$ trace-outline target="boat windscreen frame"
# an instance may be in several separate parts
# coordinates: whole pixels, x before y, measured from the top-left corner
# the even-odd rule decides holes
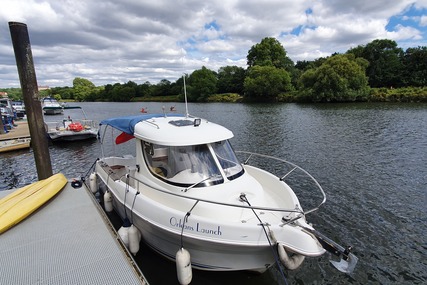
[[[220,184],[224,182],[224,178],[207,144],[183,146],[167,146],[155,144],[141,140],[141,149],[143,153],[143,157],[147,168],[152,175],[158,179],[169,184],[180,187],[205,187]]]

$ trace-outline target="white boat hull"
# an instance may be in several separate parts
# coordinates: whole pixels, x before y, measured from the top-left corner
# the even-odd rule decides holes
[[[267,238],[263,228],[256,219],[251,210],[234,209],[230,211],[230,221],[219,212],[225,212],[226,206],[214,205],[209,211],[205,204],[201,211],[197,212],[198,206],[195,207],[185,223],[185,215],[191,209],[194,202],[189,203],[180,210],[175,207],[168,207],[167,194],[154,193],[155,190],[142,191],[135,197],[136,190],[124,183],[125,178],[119,179],[106,170],[98,163],[96,168],[97,175],[112,193],[114,210],[123,218],[127,217],[139,229],[146,244],[167,258],[174,260],[177,251],[182,247],[190,252],[192,266],[197,269],[213,271],[237,271],[242,270],[263,272],[275,263],[274,247],[275,243]],[[298,227],[288,226],[280,227],[281,215],[265,214],[263,218],[270,221],[274,220],[276,225],[268,226],[274,233],[277,239],[288,245],[291,251],[308,256],[319,256],[325,252],[316,239],[305,233]],[[240,214],[242,220],[237,220],[234,216]],[[238,196],[240,192],[236,190],[233,196]],[[123,203],[126,203],[126,214],[124,208]],[[207,216],[201,216],[204,211]],[[178,206],[180,201],[175,201]],[[218,219],[214,219],[217,213]]]
[[[243,270],[263,272],[279,260],[290,270],[298,268],[306,257],[316,257],[325,253],[325,248],[335,255],[340,255],[346,266],[339,266],[343,272],[351,272],[357,261],[350,253],[351,248],[342,247],[315,230],[306,221],[306,215],[317,210],[327,199],[319,183],[305,170],[292,163],[269,156],[243,152],[244,160],[239,160],[229,142],[233,135],[230,130],[209,121],[187,115],[146,114],[120,117],[103,120],[100,124],[106,126],[100,140],[108,137],[105,130],[109,126],[122,132],[113,140],[117,145],[135,138],[136,155],[112,156],[102,158],[95,163],[95,175],[91,175],[92,192],[104,191],[106,211],[115,210],[128,225],[128,219],[140,232],[144,241],[157,252],[172,260],[177,257],[177,267],[182,263],[181,252],[185,252],[184,268],[188,267],[188,252],[192,268],[213,271],[236,271]],[[304,211],[290,184],[299,192],[315,188],[323,197],[317,207]],[[123,239],[126,245],[126,234]],[[310,193],[307,198],[312,198]]]
[[[52,141],[75,141],[82,140],[93,139],[97,137],[97,130],[86,130],[78,132],[63,130],[65,131],[57,131],[49,132],[49,136]]]
[[[45,116],[46,115],[55,115],[62,114],[63,112],[63,110],[61,109],[44,109]]]

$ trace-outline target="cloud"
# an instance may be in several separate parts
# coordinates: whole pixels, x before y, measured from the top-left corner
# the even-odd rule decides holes
[[[281,42],[292,60],[310,60],[337,52],[344,52],[350,48],[380,38],[387,38],[402,42],[406,46],[417,46],[426,42],[425,36],[427,0],[403,0],[392,2],[385,0],[355,0],[350,2],[338,0],[267,0],[263,1],[251,0],[209,1],[187,0],[173,1],[159,0],[155,1],[141,0],[62,0],[3,0],[0,12],[0,34],[9,35],[7,22],[14,21],[27,23],[39,85],[62,86],[71,86],[74,77],[83,77],[99,85],[120,82],[134,81],[139,84],[149,81],[154,84],[163,79],[174,81],[185,74],[205,66],[215,71],[222,66],[231,65],[246,67],[246,58],[249,48],[266,37],[275,37]],[[0,37],[0,87],[20,86],[10,37]],[[390,26],[390,18],[397,22]]]

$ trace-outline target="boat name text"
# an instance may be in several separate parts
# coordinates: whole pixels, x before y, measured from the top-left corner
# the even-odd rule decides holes
[[[216,229],[211,229],[203,227],[200,223],[197,222],[195,226],[194,225],[184,224],[182,221],[182,219],[178,219],[174,217],[170,217],[170,224],[175,227],[180,228],[184,228],[184,230],[191,231],[199,232],[199,233],[221,236],[222,234],[219,224]]]

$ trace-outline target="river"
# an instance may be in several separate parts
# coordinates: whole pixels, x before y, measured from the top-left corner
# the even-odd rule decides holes
[[[427,158],[427,104],[401,104],[373,103],[339,104],[228,104],[221,103],[199,104],[191,103],[187,105],[191,115],[200,116],[228,127],[235,135],[231,142],[235,150],[242,150],[277,156],[297,164],[307,170],[319,181],[326,193],[327,200],[320,210],[306,217],[317,229],[342,245],[353,245],[353,253],[360,259],[352,276],[339,272],[330,265],[328,255],[317,258],[308,258],[299,269],[292,271],[285,270],[286,282],[275,267],[260,275],[243,272],[223,273],[193,271],[193,284],[367,284],[427,284]],[[93,162],[101,155],[100,146],[96,140],[76,143],[55,145],[49,147],[54,172],[63,172],[68,178],[77,177],[86,174]],[[15,188],[37,180],[32,150],[23,150],[17,152],[0,154],[0,190]],[[163,105],[167,110],[172,105],[181,113],[185,113],[185,105],[181,103],[151,103],[79,103],[91,119],[100,120],[111,117],[139,113],[142,106],[151,113],[161,113]],[[174,264],[159,257],[144,246],[136,258],[150,284],[178,284]]]

